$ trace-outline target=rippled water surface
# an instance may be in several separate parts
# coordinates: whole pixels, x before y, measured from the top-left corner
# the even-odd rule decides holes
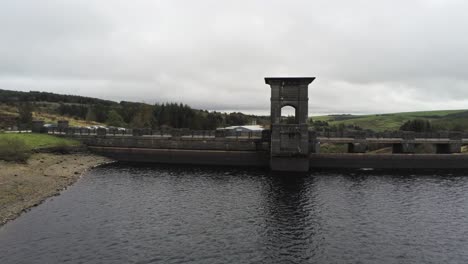
[[[303,176],[292,175],[271,175],[266,171],[222,168],[169,167],[165,166],[141,167],[117,164],[94,169],[72,187],[0,228],[0,263],[265,263],[468,263],[468,176],[447,174],[405,175],[366,172],[318,172]]]

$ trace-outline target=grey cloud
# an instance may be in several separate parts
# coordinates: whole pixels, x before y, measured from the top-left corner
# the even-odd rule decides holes
[[[415,0],[379,1],[364,0],[354,1],[323,0],[307,1],[180,1],[114,1],[68,0],[16,1],[12,0],[0,2],[0,87],[4,89],[27,90],[40,90],[64,93],[73,93],[117,100],[145,101],[149,103],[171,101],[183,102],[198,108],[263,113],[267,114],[269,109],[269,88],[263,82],[264,76],[316,76],[317,80],[310,86],[310,114],[347,112],[356,113],[373,113],[417,110],[466,108],[468,101],[468,76],[465,70],[468,66],[468,36],[463,32],[468,19],[464,14],[468,4],[462,1],[419,1]]]

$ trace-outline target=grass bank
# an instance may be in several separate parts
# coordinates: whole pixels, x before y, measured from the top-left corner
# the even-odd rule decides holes
[[[80,145],[80,142],[75,140],[64,138],[57,137],[52,135],[43,134],[25,133],[4,133],[0,135],[0,142],[15,140],[23,141],[28,149],[31,150],[40,148],[44,148],[62,146],[67,146],[71,147]]]
[[[80,145],[80,142],[72,139],[60,138],[55,136],[44,134],[36,134],[24,133],[20,134],[4,133],[0,133],[0,160],[13,161],[26,161],[34,150],[49,148],[66,149],[72,147],[76,147]]]

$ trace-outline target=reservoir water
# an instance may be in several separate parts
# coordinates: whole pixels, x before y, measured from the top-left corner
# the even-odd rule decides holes
[[[313,172],[306,175],[273,175],[266,171],[250,169],[149,166],[114,164],[94,169],[59,196],[50,199],[0,228],[0,263],[264,263],[468,263],[468,177],[461,173],[455,174],[441,173],[407,174],[364,171],[330,172]]]

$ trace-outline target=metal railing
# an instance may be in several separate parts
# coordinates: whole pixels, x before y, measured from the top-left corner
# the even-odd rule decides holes
[[[145,128],[139,129],[108,129],[100,128],[94,129],[69,127],[67,128],[48,128],[47,133],[52,134],[72,135],[107,136],[139,136],[161,138],[187,138],[200,139],[219,138],[252,139],[267,138],[270,134],[270,130],[256,131],[235,131],[213,130],[170,129],[154,130]],[[347,138],[364,139],[369,138],[380,139],[391,138],[414,139],[451,139],[455,140],[468,139],[468,132],[445,131],[417,133],[419,132],[403,131],[377,132],[367,131],[350,131],[346,130],[337,132],[327,131],[309,131],[311,138],[317,137],[330,138]]]
[[[94,129],[84,128],[69,127],[67,128],[48,128],[47,133],[59,135],[70,135],[93,136],[137,136],[161,138],[180,138],[205,139],[224,138],[247,139],[257,139],[262,138],[262,131],[234,131],[206,130],[199,130],[177,129],[164,130],[140,129],[128,129],[122,130],[118,129],[92,128]]]

